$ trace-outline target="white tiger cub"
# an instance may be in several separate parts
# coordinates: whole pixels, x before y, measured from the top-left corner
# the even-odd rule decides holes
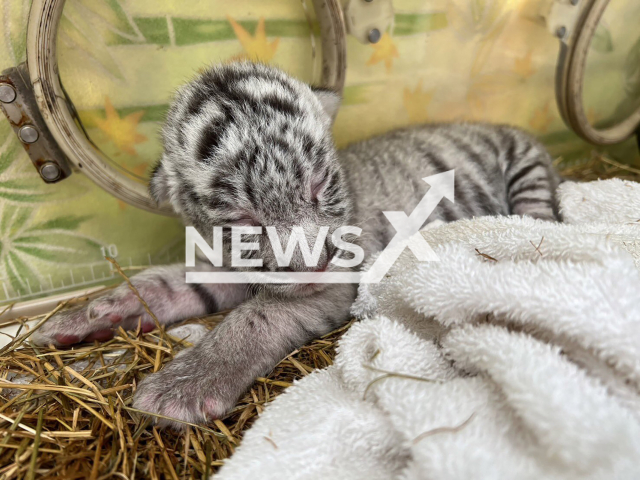
[[[359,241],[367,256],[383,249],[396,232],[381,211],[398,210],[411,211],[429,188],[420,178],[455,168],[455,203],[443,200],[427,221],[452,221],[473,216],[519,214],[553,221],[559,219],[554,192],[560,180],[545,149],[529,135],[512,127],[481,124],[440,124],[403,129],[355,144],[338,153],[331,137],[331,125],[341,99],[335,93],[311,87],[270,66],[246,62],[222,65],[207,70],[178,91],[163,128],[164,153],[153,174],[150,190],[157,202],[169,201],[186,225],[193,225],[204,238],[210,238],[213,226],[274,226],[282,231],[299,224],[309,235],[328,225],[329,234],[344,225],[357,225],[364,229]],[[191,423],[224,416],[258,376],[264,375],[291,351],[347,322],[356,291],[355,284],[274,285],[186,284],[183,264],[152,268],[130,279],[162,324],[166,325],[191,317],[234,308],[219,326],[157,373],[146,376],[136,388],[134,407]],[[145,332],[155,326],[126,284],[87,305],[62,312],[53,317],[32,337],[37,343],[62,345],[112,338],[116,327],[135,328],[140,318]],[[321,252],[319,266],[307,267],[297,252],[287,271],[336,270],[330,259],[345,253],[326,242]],[[263,259],[263,271],[281,270],[267,242],[259,241],[259,249],[248,253]],[[204,263],[199,269],[216,269]]]

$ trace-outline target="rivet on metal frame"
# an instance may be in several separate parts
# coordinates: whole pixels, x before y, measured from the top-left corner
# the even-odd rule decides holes
[[[32,125],[25,125],[20,128],[18,135],[23,143],[30,144],[34,143],[38,140],[39,136],[37,129]]]
[[[387,31],[394,18],[394,14],[393,5],[391,0],[348,0],[344,9],[344,13],[345,23],[348,33],[364,44],[377,43],[380,39],[383,32]]]
[[[3,103],[11,103],[15,100],[17,95],[15,89],[10,85],[5,83],[0,85],[0,101]]]
[[[66,157],[53,138],[46,125],[38,108],[25,64],[21,64],[17,67],[4,70],[0,76],[0,108],[7,118],[11,126],[41,177],[46,183],[52,183],[68,177],[72,172]]]
[[[62,173],[58,165],[52,162],[45,162],[40,169],[40,174],[43,179],[48,182],[53,182],[59,178]]]
[[[565,26],[560,26],[556,31],[556,36],[557,34],[558,38],[563,39],[565,36],[567,32],[567,30]]]

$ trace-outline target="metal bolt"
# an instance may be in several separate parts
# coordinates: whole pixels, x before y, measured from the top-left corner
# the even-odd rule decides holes
[[[19,129],[18,134],[23,143],[29,144],[33,143],[37,141],[39,137],[39,133],[33,125],[25,125]]]
[[[43,164],[40,169],[40,174],[42,178],[46,181],[51,182],[56,180],[61,176],[61,171],[58,165],[52,162],[48,161]]]
[[[381,36],[380,30],[376,28],[373,29],[368,32],[368,39],[370,43],[376,43],[380,40]]]
[[[556,34],[560,39],[563,39],[565,36],[567,32],[567,30],[565,26],[562,26],[557,29]]]
[[[11,103],[15,100],[17,95],[15,89],[9,84],[4,83],[0,85],[0,100],[4,103]]]

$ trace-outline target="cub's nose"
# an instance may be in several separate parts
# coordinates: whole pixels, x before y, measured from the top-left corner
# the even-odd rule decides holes
[[[329,260],[320,260],[319,265],[314,267],[314,266],[309,267],[305,266],[300,268],[295,268],[290,266],[288,267],[278,267],[277,271],[282,272],[322,272],[326,271],[329,265]]]
[[[325,260],[323,264],[322,261],[314,271],[315,272],[322,272],[326,271],[329,265],[329,259]]]

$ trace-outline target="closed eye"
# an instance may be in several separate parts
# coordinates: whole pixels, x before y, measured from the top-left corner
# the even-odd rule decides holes
[[[329,179],[329,175],[325,173],[324,177],[320,180],[313,184],[311,191],[312,200],[316,201],[326,187],[327,187]]]
[[[239,217],[234,219],[230,219],[227,223],[228,226],[260,226],[260,222],[259,222],[254,218],[250,216]]]

